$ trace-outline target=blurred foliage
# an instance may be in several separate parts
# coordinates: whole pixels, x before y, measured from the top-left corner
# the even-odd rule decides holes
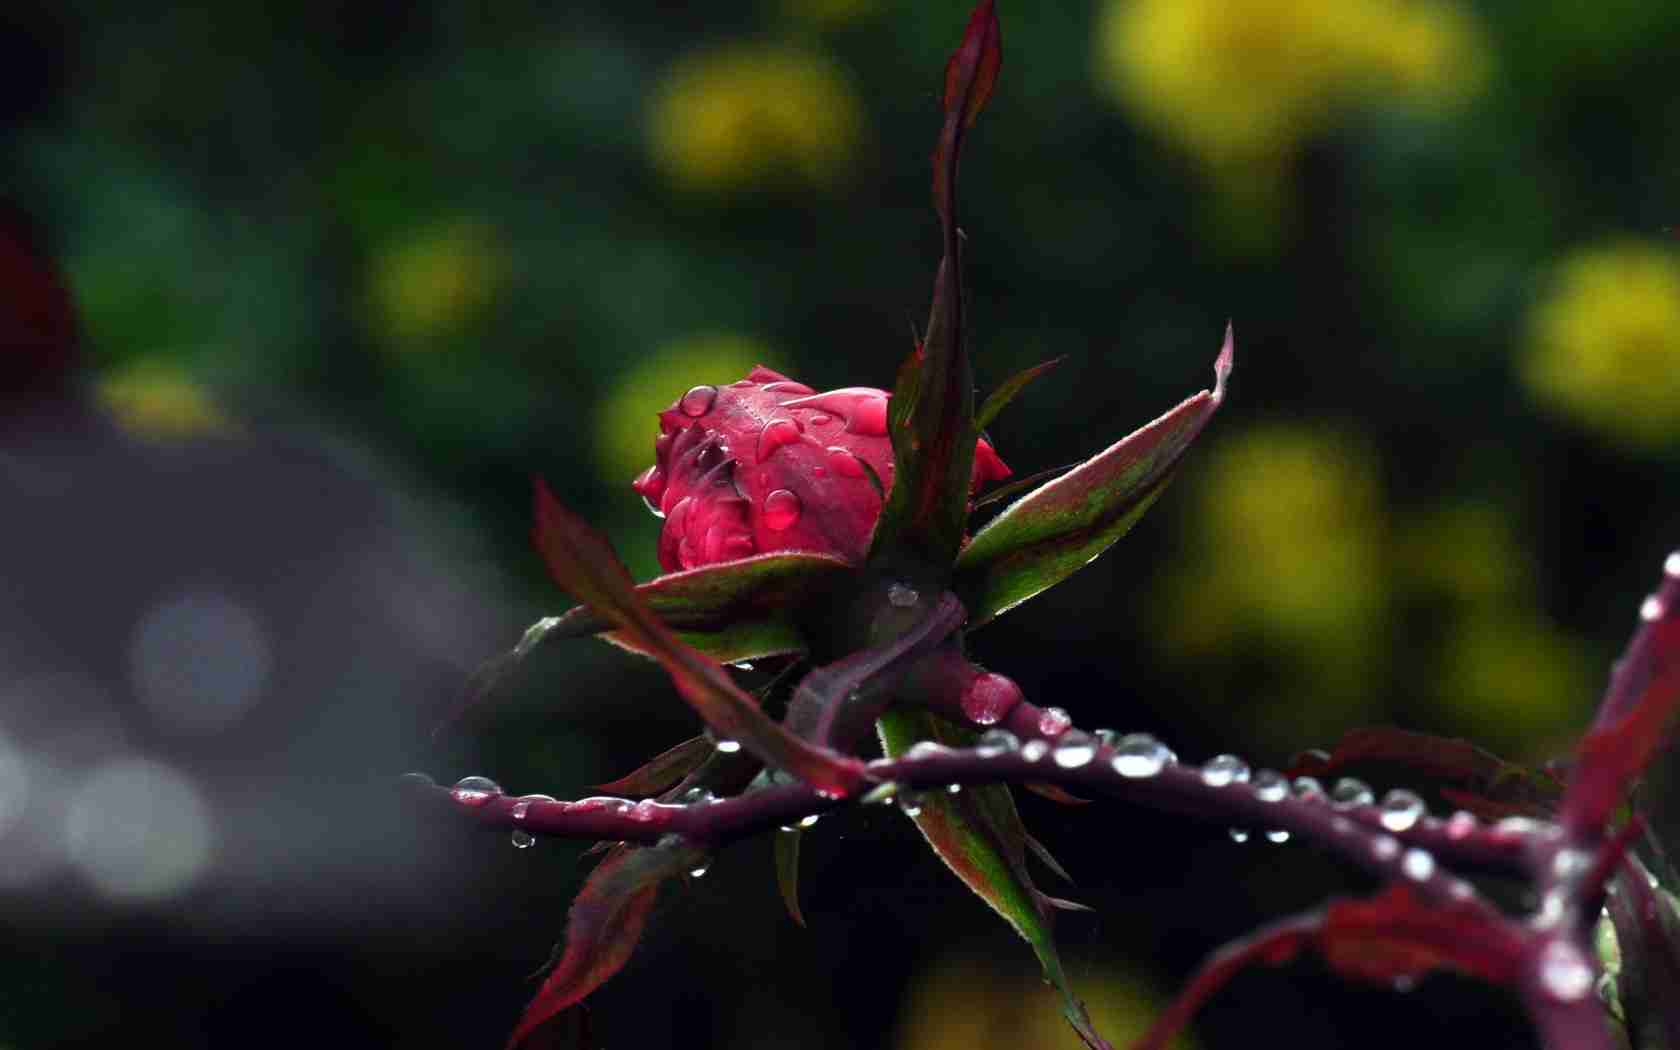
[[[1532,317],[1532,349],[1521,374],[1539,400],[1607,438],[1637,447],[1672,446],[1680,436],[1680,254],[1667,244],[1629,241],[1575,254],[1562,261],[1548,296],[1535,305]]]
[[[1680,222],[1680,84],[1672,73],[1680,6],[1664,0],[1539,5],[1518,0],[1103,0],[1097,3],[1003,6],[1005,69],[963,170],[975,361],[982,389],[1047,356],[1070,355],[992,428],[1000,453],[1022,475],[1087,456],[1205,383],[1224,321],[1235,320],[1238,359],[1228,405],[1149,518],[1093,570],[976,638],[977,655],[1084,722],[1160,731],[1188,758],[1230,749],[1267,762],[1367,721],[1471,735],[1518,758],[1552,755],[1584,716],[1664,554],[1680,543],[1680,260],[1667,228]],[[655,528],[627,483],[651,461],[656,413],[694,383],[728,381],[759,361],[815,386],[888,385],[925,312],[937,247],[927,182],[943,63],[966,0],[730,0],[687,11],[642,3],[175,6],[142,14],[109,0],[79,0],[28,13],[0,43],[19,88],[5,100],[6,192],[40,218],[61,251],[84,309],[91,385],[122,425],[156,436],[309,425],[334,449],[358,448],[493,552],[532,609],[562,606],[527,547],[530,476],[539,473],[649,574]],[[518,787],[564,795],[647,750],[646,733],[680,740],[693,725],[657,676],[609,654],[577,648],[535,674],[517,715],[486,723],[480,753],[541,780]],[[1180,970],[1239,924],[1228,910],[1131,909],[1130,956]],[[1127,875],[1221,902],[1240,860],[1196,866],[1165,845],[1128,861]],[[1078,841],[1064,858],[1084,880],[1115,878],[1111,843]],[[1195,943],[1156,959],[1152,939],[1196,921]],[[557,932],[569,887],[557,885],[550,929],[526,932],[533,945]],[[833,887],[806,912],[845,911],[853,899]],[[1332,1019],[1307,1034],[1336,1046]],[[740,931],[743,957],[768,943]],[[439,654],[464,667],[490,653]],[[473,1018],[486,1041],[501,1021]]]

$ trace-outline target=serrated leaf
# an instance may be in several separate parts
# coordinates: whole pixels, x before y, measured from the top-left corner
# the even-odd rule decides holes
[[[586,880],[569,912],[564,952],[521,1018],[509,1040],[510,1049],[519,1045],[563,1012],[578,1003],[619,970],[629,958],[639,940],[662,880],[692,868],[703,855],[703,850],[683,845],[640,847],[620,845],[612,849]]]
[[[1066,357],[1058,357],[1023,370],[1008,378],[987,396],[976,413],[975,426],[981,430],[986,429],[1026,386],[1064,361]]]
[[[1066,1020],[1093,1050],[1112,1050],[1093,1028],[1084,1006],[1072,993],[1051,933],[1050,914],[1052,903],[1033,884],[1024,864],[1029,841],[1006,785],[970,786],[955,796],[941,792],[928,794],[914,820],[933,850],[948,867],[1026,940],[1038,957],[1046,978],[1062,995]],[[955,746],[971,745],[974,734],[922,710],[893,710],[884,715],[877,725],[886,754],[895,758],[923,739]]]
[[[1182,457],[1222,402],[1234,352],[1230,328],[1215,365],[1216,383],[1212,391],[1202,391],[1069,472],[1015,502],[982,528],[957,557],[955,587],[970,611],[970,626],[980,625],[1072,575],[1127,532],[1166,487]]]
[[[797,776],[822,791],[844,796],[869,778],[861,761],[803,741],[763,713],[754,699],[738,687],[721,666],[679,640],[639,598],[628,572],[607,540],[555,500],[541,481],[536,484],[535,542],[557,583],[600,615],[609,619],[663,665],[681,694],[720,737],[735,740],[759,758]]]
[[[798,885],[799,855],[802,833],[798,828],[776,832],[773,846],[774,860],[779,892],[790,915],[801,927],[806,925],[799,902]]]

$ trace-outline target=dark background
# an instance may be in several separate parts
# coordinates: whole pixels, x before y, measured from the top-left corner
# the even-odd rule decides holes
[[[79,300],[86,335],[74,398],[11,397],[0,439],[0,1046],[500,1045],[529,994],[585,869],[569,843],[529,848],[407,812],[390,789],[396,773],[490,774],[512,790],[576,797],[696,728],[662,676],[616,651],[580,641],[543,655],[488,717],[434,743],[428,732],[473,668],[563,603],[526,544],[531,475],[609,531],[640,577],[653,574],[656,527],[627,483],[651,458],[652,414],[693,383],[730,381],[758,360],[816,386],[887,385],[924,310],[938,244],[926,188],[940,74],[967,12],[957,1],[769,0],[754,4],[260,4],[162,9],[93,1],[0,13],[1,192],[35,217]],[[1561,4],[1400,0],[1112,0],[1091,4],[1002,4],[1005,70],[964,165],[974,350],[982,388],[1046,356],[1069,355],[994,427],[996,447],[1021,474],[1077,460],[1207,384],[1224,322],[1235,321],[1238,353],[1230,400],[1168,494],[1135,533],[1085,573],[975,636],[977,655],[1086,725],[1155,731],[1191,760],[1229,749],[1271,766],[1352,726],[1384,722],[1472,737],[1522,761],[1566,750],[1680,527],[1680,185],[1680,9],[1664,0]],[[702,880],[671,887],[629,968],[591,999],[608,1047],[1073,1047],[1025,947],[931,858],[906,820],[878,811],[830,818],[805,839],[803,931],[781,913],[765,843],[736,847]],[[1068,965],[1109,1037],[1124,1041],[1217,943],[1361,881],[1309,847],[1230,843],[1223,832],[1107,805],[1067,810],[1028,796],[1021,807],[1098,912],[1058,924]],[[1334,982],[1311,960],[1240,978],[1196,1022],[1198,1046],[1523,1045],[1527,1028],[1504,994],[1443,976],[1406,995]]]

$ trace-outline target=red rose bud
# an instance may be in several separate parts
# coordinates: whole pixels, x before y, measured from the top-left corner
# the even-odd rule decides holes
[[[864,467],[872,469],[890,493],[894,468],[887,421],[888,392],[876,388],[852,387],[820,393],[759,365],[742,380],[724,387],[696,386],[660,415],[661,433],[656,442],[656,463],[633,482],[652,510],[666,519],[659,542],[659,560],[665,571],[677,571],[761,553],[796,550],[830,553],[854,562],[863,559],[883,503]],[[972,489],[1008,477],[1011,471],[983,438],[977,444]]]

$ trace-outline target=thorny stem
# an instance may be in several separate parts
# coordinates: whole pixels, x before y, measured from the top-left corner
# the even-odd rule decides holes
[[[1051,782],[1083,795],[1104,795],[1158,809],[1203,817],[1222,824],[1280,830],[1324,846],[1380,878],[1407,881],[1422,894],[1444,900],[1481,902],[1472,885],[1437,864],[1426,842],[1437,841],[1458,847],[1471,839],[1453,840],[1442,822],[1425,818],[1409,832],[1395,833],[1382,828],[1380,811],[1375,806],[1338,806],[1326,800],[1288,796],[1271,801],[1249,783],[1209,784],[1199,769],[1168,762],[1149,775],[1127,775],[1116,769],[1116,749],[1093,738],[1063,749],[1030,741],[1017,750],[921,748],[899,759],[870,762],[870,775],[895,785],[898,793],[947,789],[949,785]],[[768,786],[734,797],[683,805],[602,797],[565,802],[458,791],[424,784],[420,797],[453,805],[462,815],[491,827],[523,830],[537,836],[653,843],[672,834],[712,849],[845,806],[847,801],[825,797],[806,785],[794,783]],[[1546,826],[1478,828],[1472,851],[1493,867],[1507,869]],[[1490,918],[1498,918],[1493,906],[1481,903]],[[1071,763],[1087,749],[1083,762]]]

